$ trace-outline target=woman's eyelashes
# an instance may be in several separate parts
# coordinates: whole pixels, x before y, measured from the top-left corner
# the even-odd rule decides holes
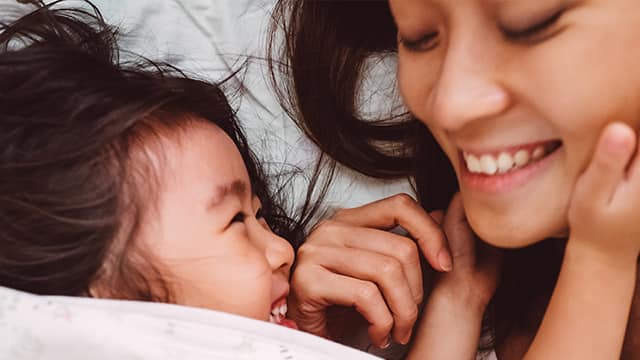
[[[435,48],[438,44],[438,32],[432,32],[420,37],[416,39],[407,39],[398,34],[398,41],[402,46],[408,50],[416,52],[422,52],[431,50]]]
[[[502,26],[501,30],[506,38],[512,41],[526,43],[537,43],[545,40],[557,33],[556,29],[555,25],[565,12],[565,8],[555,12],[551,15],[536,23],[523,29],[509,29]]]
[[[511,29],[503,26],[499,27],[501,31],[508,40],[521,43],[532,44],[541,42],[549,38],[558,33],[560,29],[556,25],[559,20],[567,10],[563,8],[546,17],[541,21],[522,29]],[[424,52],[432,50],[438,46],[440,36],[439,32],[430,32],[418,38],[413,39],[398,34],[398,43],[406,49],[413,52]]]

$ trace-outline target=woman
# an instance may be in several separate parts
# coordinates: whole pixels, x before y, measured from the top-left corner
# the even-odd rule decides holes
[[[599,157],[590,158],[603,129],[613,121],[627,122],[625,133],[629,136],[629,128],[637,129],[639,99],[635,97],[640,80],[629,76],[637,66],[635,46],[640,39],[637,3],[630,1],[462,2],[397,0],[389,2],[349,2],[281,1],[278,16],[285,21],[286,37],[285,56],[289,61],[288,80],[296,94],[295,104],[302,127],[332,158],[361,172],[382,177],[414,176],[420,204],[427,210],[444,209],[458,188],[462,194],[465,214],[476,234],[493,245],[509,249],[505,253],[500,282],[488,308],[486,324],[493,338],[490,345],[501,359],[522,358],[539,326],[558,277],[569,228],[571,194],[588,163],[597,164]],[[398,53],[398,85],[411,115],[371,122],[357,116],[358,92],[366,59],[376,54]],[[627,359],[637,352],[637,301],[633,304],[622,355]],[[309,257],[300,256],[298,270],[309,264],[322,264],[324,260]],[[305,295],[307,286],[293,277],[299,292]],[[299,307],[308,306],[304,298]]]

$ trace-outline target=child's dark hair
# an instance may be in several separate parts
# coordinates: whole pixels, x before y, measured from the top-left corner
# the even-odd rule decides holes
[[[37,10],[10,24],[0,24],[0,285],[39,294],[56,295],[91,296],[91,287],[97,279],[108,286],[111,297],[168,302],[172,300],[171,292],[150,259],[146,259],[131,240],[135,237],[141,215],[152,203],[149,198],[154,182],[132,167],[132,151],[144,139],[163,129],[183,128],[196,118],[212,122],[223,130],[236,144],[248,169],[254,191],[262,202],[265,218],[276,233],[293,241],[299,239],[300,231],[296,223],[286,217],[269,192],[265,177],[250,150],[224,94],[218,86],[188,78],[173,67],[148,61],[126,62],[120,60],[116,42],[117,32],[105,23],[97,9],[87,2],[87,9],[62,9],[60,1],[47,5],[39,3]]]

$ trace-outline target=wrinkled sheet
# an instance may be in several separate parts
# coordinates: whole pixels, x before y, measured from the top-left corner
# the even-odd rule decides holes
[[[194,360],[199,359],[242,360],[246,359],[285,360],[303,359],[316,360],[349,359],[358,360],[374,360],[373,356],[306,333],[266,322],[214,311],[167,304],[80,298],[38,296],[0,287],[0,360],[108,360],[115,359]]]

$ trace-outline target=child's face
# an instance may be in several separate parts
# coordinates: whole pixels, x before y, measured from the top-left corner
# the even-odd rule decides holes
[[[459,181],[468,219],[479,237],[501,247],[521,247],[551,236],[567,235],[567,210],[574,183],[589,161],[596,141],[604,125],[614,120],[627,122],[637,129],[640,122],[640,3],[636,0],[459,0],[389,0],[399,31],[399,81],[401,92],[411,112],[429,127],[453,164]]]
[[[262,320],[271,320],[278,323],[285,317],[278,312],[285,302],[289,289],[289,271],[294,258],[293,250],[288,242],[274,234],[260,214],[261,202],[252,192],[251,183],[243,160],[233,141],[218,127],[203,121],[195,121],[175,140],[162,140],[162,157],[150,156],[160,176],[158,180],[159,194],[155,211],[151,210],[142,224],[141,239],[159,263],[161,271],[174,293],[178,304],[208,308]],[[276,313],[278,318],[274,320],[270,313]]]

